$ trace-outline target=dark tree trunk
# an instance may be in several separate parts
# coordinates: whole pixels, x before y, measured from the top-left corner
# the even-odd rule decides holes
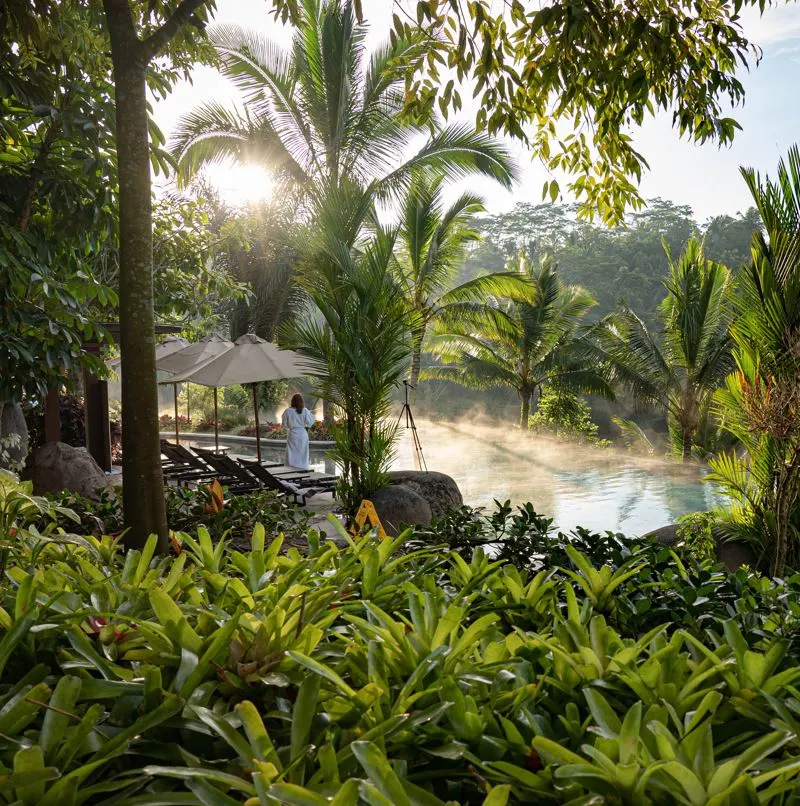
[[[531,396],[530,392],[520,392],[521,401],[520,420],[520,429],[527,432],[529,425],[530,403]]]
[[[410,384],[412,388],[409,391],[409,403],[415,403],[416,399],[416,391],[419,381],[421,362],[421,355],[425,332],[425,327],[414,328],[411,335],[412,349],[412,355],[410,375]]]
[[[120,194],[120,250],[119,295],[120,322],[123,474],[123,499],[127,547],[141,548],[151,533],[158,534],[160,552],[169,550],[161,465],[158,420],[158,394],[156,382],[153,289],[151,187],[145,73],[148,59],[140,41],[136,37],[127,0],[104,0],[113,53],[116,112],[116,137]]]
[[[777,475],[775,486],[774,527],[774,543],[770,571],[771,577],[782,577],[786,569],[787,561],[794,558],[794,550],[791,521],[792,511],[796,501],[800,484],[800,448],[796,448],[791,458],[786,460]]]
[[[682,425],[682,460],[685,462],[691,458],[691,450],[693,441],[692,437],[692,433],[689,427]]]

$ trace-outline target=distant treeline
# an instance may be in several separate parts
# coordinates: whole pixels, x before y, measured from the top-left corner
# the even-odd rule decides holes
[[[572,207],[563,205],[519,203],[510,212],[478,218],[477,228],[483,238],[472,250],[462,268],[462,279],[466,280],[481,273],[502,270],[508,259],[520,249],[524,249],[535,259],[546,253],[553,254],[564,282],[579,284],[590,290],[598,302],[590,318],[598,318],[614,310],[622,300],[633,308],[650,327],[655,325],[653,315],[664,296],[663,282],[668,268],[662,243],[667,245],[676,258],[693,232],[704,236],[706,256],[736,270],[749,258],[752,234],[761,224],[755,208],[733,217],[720,214],[701,224],[694,218],[690,207],[655,198],[648,201],[647,208],[630,215],[627,226],[609,229],[601,225],[577,221]]]

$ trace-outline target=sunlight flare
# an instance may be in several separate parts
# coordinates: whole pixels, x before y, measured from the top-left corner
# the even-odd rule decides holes
[[[209,166],[206,170],[206,175],[210,184],[220,195],[223,201],[234,206],[245,206],[267,201],[273,196],[275,181],[273,175],[262,166],[254,163],[244,164],[237,164],[223,163]]]

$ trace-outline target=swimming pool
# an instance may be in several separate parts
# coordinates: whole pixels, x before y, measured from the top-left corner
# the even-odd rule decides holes
[[[509,499],[515,504],[530,501],[538,512],[552,518],[559,529],[568,530],[580,525],[595,531],[613,530],[636,536],[674,521],[686,513],[711,508],[717,499],[712,488],[700,481],[705,471],[700,467],[660,460],[634,457],[622,452],[590,449],[522,433],[515,429],[506,430],[465,423],[449,424],[419,421],[418,431],[427,468],[452,475],[460,487],[466,504],[491,508],[495,499],[502,501]],[[415,459],[409,430],[402,429],[395,468],[413,468]],[[334,472],[333,462],[320,450],[311,450],[312,469],[322,472]],[[265,461],[280,461],[284,452],[279,448],[267,447],[262,450]],[[255,455],[255,447],[235,445],[232,452],[244,455]]]

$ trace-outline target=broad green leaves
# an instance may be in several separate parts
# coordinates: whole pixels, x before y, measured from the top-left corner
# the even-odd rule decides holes
[[[7,547],[0,599],[0,801],[53,806],[206,803],[247,806],[482,803],[488,806],[521,803],[588,803],[593,798],[630,804],[774,802],[796,785],[800,769],[800,725],[793,702],[799,674],[791,645],[777,636],[767,614],[756,623],[746,608],[733,620],[702,615],[702,629],[693,622],[689,596],[670,613],[688,627],[660,622],[641,630],[633,615],[642,592],[657,600],[668,586],[689,588],[691,575],[668,576],[674,561],[618,546],[595,563],[577,545],[603,556],[602,540],[575,535],[575,544],[547,551],[570,567],[530,572],[475,551],[469,561],[435,549],[410,549],[410,534],[382,542],[369,535],[340,547],[316,540],[306,557],[256,527],[248,553],[213,544],[205,531],[183,539],[178,559],[155,557],[153,541],[123,558],[106,538],[65,542],[22,529]],[[767,603],[773,587],[754,578],[738,599]],[[504,530],[549,529],[549,520],[522,515]],[[733,582],[719,577],[715,587],[726,600]],[[780,596],[797,599],[788,586]]]

